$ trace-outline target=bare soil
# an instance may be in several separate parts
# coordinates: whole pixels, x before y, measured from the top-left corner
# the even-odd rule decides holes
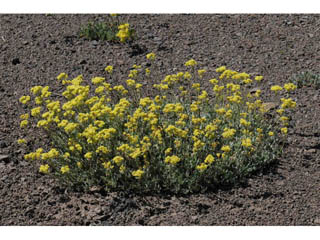
[[[264,75],[263,83],[265,88],[290,81],[295,73],[308,70],[319,74],[320,46],[320,15],[254,15],[250,14],[220,15],[171,14],[165,15],[128,15],[129,23],[136,31],[138,38],[131,44],[122,45],[99,41],[90,41],[77,36],[80,27],[90,21],[106,21],[107,15],[47,15],[43,14],[23,15],[17,14],[11,15],[1,14],[0,19],[0,195],[0,225],[183,225],[320,225],[320,92],[312,87],[304,87],[297,90],[292,97],[298,102],[293,116],[294,122],[289,128],[288,141],[282,158],[268,169],[249,178],[246,184],[217,190],[213,192],[183,196],[166,195],[140,196],[132,194],[114,193],[105,193],[93,190],[89,193],[69,192],[62,188],[50,177],[38,173],[36,169],[22,158],[25,152],[15,141],[22,136],[19,126],[19,115],[24,111],[18,101],[19,97],[26,94],[33,85],[47,85],[56,87],[56,76],[62,72],[67,72],[71,78],[81,74],[88,80],[95,76],[105,76],[104,68],[110,64],[127,72],[132,65],[146,62],[145,55],[152,51],[156,53],[159,66],[165,74],[174,73],[189,59],[193,58],[213,72],[217,66],[225,65],[229,68],[254,74]]]

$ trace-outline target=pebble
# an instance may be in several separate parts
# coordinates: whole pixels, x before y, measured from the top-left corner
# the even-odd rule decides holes
[[[94,46],[98,45],[98,41],[94,40],[90,43]]]
[[[9,160],[9,157],[11,156],[7,155],[0,155],[0,161],[5,161]]]
[[[0,141],[0,148],[4,148],[7,147],[7,143],[4,141]]]
[[[15,58],[12,60],[12,64],[15,65],[16,65],[21,63],[19,58]]]

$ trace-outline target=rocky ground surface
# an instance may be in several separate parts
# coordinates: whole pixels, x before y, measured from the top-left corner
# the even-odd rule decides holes
[[[110,64],[126,72],[134,63],[146,63],[145,55],[153,50],[157,55],[158,63],[164,74],[175,73],[189,58],[194,58],[203,66],[212,71],[218,66],[225,65],[229,68],[254,74],[264,75],[263,85],[267,88],[274,84],[282,84],[291,80],[295,74],[308,70],[319,74],[320,46],[320,15],[171,15],[126,15],[130,24],[136,31],[137,39],[131,44],[112,44],[107,42],[86,40],[78,37],[79,28],[91,21],[108,21],[108,15],[52,15],[48,14],[28,15],[2,15],[0,17],[0,197],[0,225],[186,225],[320,225],[320,92],[311,86],[298,89],[293,96],[297,103],[297,108],[293,116],[295,120],[288,133],[288,144],[285,148],[283,157],[269,170],[251,177],[245,185],[203,194],[195,194],[187,196],[161,195],[146,196],[128,195],[117,193],[104,194],[94,190],[89,193],[67,192],[48,176],[39,174],[35,168],[22,157],[25,152],[15,141],[22,135],[19,125],[19,115],[24,111],[18,101],[19,97],[26,94],[33,85],[48,85],[57,88],[56,77],[60,72],[67,72],[71,78],[81,74],[88,80],[95,76],[105,76],[104,68]]]

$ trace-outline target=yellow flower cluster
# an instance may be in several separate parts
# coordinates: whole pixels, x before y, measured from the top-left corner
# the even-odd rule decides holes
[[[49,171],[49,165],[47,164],[43,165],[42,164],[39,168],[39,172],[47,174]]]
[[[116,36],[120,38],[120,42],[125,42],[128,37],[130,36],[129,33],[129,24],[127,23],[125,24],[123,24],[118,27],[119,31],[116,35]]]
[[[171,155],[173,156],[167,156],[165,159],[165,163],[168,163],[172,165],[176,165],[179,161],[180,162],[181,159],[177,156],[175,155]]]
[[[131,179],[144,181],[157,172],[165,175],[157,178],[166,180],[169,187],[176,183],[172,178],[195,174],[195,176],[206,174],[228,165],[228,161],[238,165],[247,160],[248,155],[258,158],[265,149],[264,144],[274,144],[279,135],[287,135],[290,118],[286,114],[292,108],[296,107],[296,102],[289,98],[281,98],[281,106],[276,110],[280,128],[271,129],[265,120],[263,108],[265,103],[260,99],[261,90],[257,90],[254,94],[248,94],[247,87],[262,81],[263,75],[252,78],[247,73],[230,70],[223,66],[216,69],[220,76],[209,80],[211,90],[204,88],[202,83],[194,81],[206,77],[206,70],[196,68],[197,62],[193,58],[184,64],[190,68],[190,72],[179,72],[165,76],[159,84],[154,84],[150,95],[144,96],[137,90],[142,86],[141,81],[145,76],[144,71],[149,74],[153,68],[147,69],[139,65],[134,65],[123,85],[111,86],[106,77],[95,77],[91,79],[92,86],[83,84],[82,74],[69,81],[67,73],[61,73],[57,78],[66,89],[62,94],[66,101],[55,101],[50,98],[49,86],[35,86],[31,88],[31,96],[24,96],[19,99],[22,104],[30,103],[32,97],[37,106],[30,109],[30,113],[20,114],[20,126],[24,127],[33,122],[52,137],[54,146],[47,153],[41,148],[25,155],[25,159],[41,161],[40,172],[45,173],[54,172],[57,168],[60,176],[70,179],[78,175],[80,180],[84,176],[95,176],[104,173],[100,180],[105,182],[110,189]],[[295,90],[296,86],[292,84],[286,84],[282,87],[277,85],[271,87],[271,91],[278,92],[284,89],[288,92]],[[130,27],[125,24],[119,30],[119,38],[125,41],[125,33]],[[112,77],[113,68],[110,64],[104,70]],[[155,53],[149,53],[146,57],[152,63],[155,59]],[[18,143],[23,144],[27,141],[19,138]],[[90,173],[81,175],[81,171],[91,171]],[[149,185],[144,183],[139,186]]]

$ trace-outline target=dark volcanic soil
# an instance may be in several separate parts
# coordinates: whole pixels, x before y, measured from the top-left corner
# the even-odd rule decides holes
[[[133,64],[145,63],[145,54],[154,50],[165,74],[174,73],[190,58],[194,58],[202,65],[213,71],[218,66],[225,65],[229,68],[254,74],[263,74],[265,87],[275,84],[282,84],[291,80],[294,74],[308,70],[319,73],[320,48],[320,15],[132,15],[128,16],[130,25],[136,30],[138,38],[132,45],[111,44],[107,42],[93,41],[78,38],[77,33],[81,25],[91,20],[107,20],[107,15],[41,15],[0,15],[0,192],[0,225],[320,225],[320,92],[313,87],[299,88],[292,97],[297,100],[297,109],[293,117],[296,121],[289,131],[289,143],[282,158],[270,171],[251,177],[245,186],[203,194],[196,194],[182,197],[172,196],[145,196],[125,195],[120,193],[104,194],[97,192],[85,193],[66,192],[47,176],[41,175],[23,158],[24,151],[15,141],[22,136],[19,126],[19,115],[24,111],[18,101],[19,97],[27,93],[30,87],[36,85],[46,85],[55,86],[56,76],[62,72],[67,72],[71,78],[81,74],[88,80],[95,76],[104,76],[104,67],[110,64],[127,71]]]

